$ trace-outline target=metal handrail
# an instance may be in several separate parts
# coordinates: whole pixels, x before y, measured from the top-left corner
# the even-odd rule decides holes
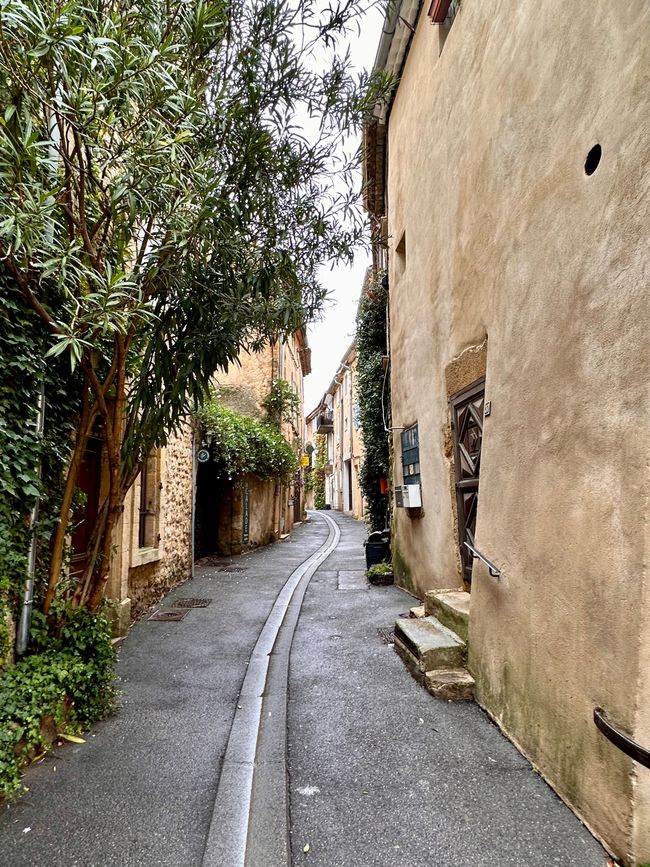
[[[650,749],[643,747],[621,731],[610,722],[602,708],[598,707],[594,709],[593,716],[594,722],[599,730],[617,747],[627,755],[637,762],[650,769]]]
[[[472,545],[466,541],[464,541],[464,545],[468,548],[472,555],[473,559],[480,559],[488,568],[489,574],[493,577],[499,577],[501,574],[501,570]]]

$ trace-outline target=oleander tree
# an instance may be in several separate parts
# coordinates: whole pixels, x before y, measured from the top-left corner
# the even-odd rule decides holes
[[[47,613],[60,588],[80,467],[91,433],[102,432],[108,479],[90,541],[91,558],[77,585],[66,591],[75,604],[98,609],[108,576],[115,531],[126,496],[149,449],[162,445],[207,394],[213,372],[232,363],[240,353],[301,325],[317,311],[325,295],[316,275],[321,264],[348,259],[363,232],[353,174],[357,157],[341,147],[387,84],[354,72],[339,39],[373,1],[253,0],[0,0],[0,263],[29,315],[29,328],[47,333],[46,363],[68,356],[76,388],[71,451],[63,478],[58,522],[52,535],[48,577],[42,589],[42,608]]]

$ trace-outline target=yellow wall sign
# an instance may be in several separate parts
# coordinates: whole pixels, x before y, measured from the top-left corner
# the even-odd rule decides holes
[[[307,468],[310,464],[310,457],[307,455],[302,455],[300,461],[301,466]]]

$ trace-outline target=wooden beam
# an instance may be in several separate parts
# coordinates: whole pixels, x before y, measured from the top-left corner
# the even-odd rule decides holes
[[[451,4],[451,0],[432,0],[431,4],[429,8],[428,15],[434,24],[443,24],[448,14],[449,8]]]

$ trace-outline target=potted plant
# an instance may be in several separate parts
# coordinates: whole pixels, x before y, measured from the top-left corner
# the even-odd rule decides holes
[[[392,584],[394,580],[393,569],[391,564],[386,562],[382,562],[370,566],[366,573],[369,582],[374,585],[388,585]]]

